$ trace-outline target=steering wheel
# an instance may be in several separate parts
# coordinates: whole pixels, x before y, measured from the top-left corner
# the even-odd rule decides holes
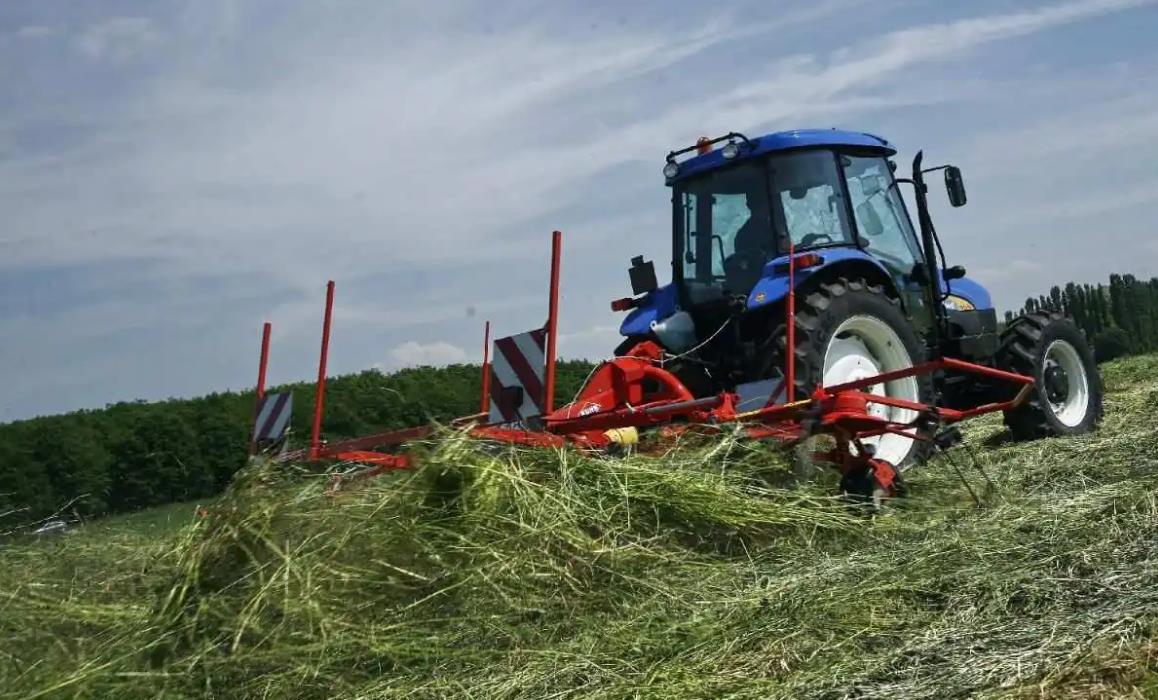
[[[835,242],[829,234],[819,233],[806,234],[801,240],[800,245],[802,247],[810,247],[815,245],[820,242],[829,243]]]
[[[723,260],[723,265],[727,286],[733,291],[747,294],[760,278],[766,259],[766,254],[761,248],[737,251]]]

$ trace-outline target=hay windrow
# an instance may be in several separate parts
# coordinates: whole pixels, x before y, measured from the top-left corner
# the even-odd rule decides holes
[[[1096,436],[1022,444],[1007,442],[995,419],[969,425],[969,443],[998,489],[978,509],[949,465],[936,461],[909,475],[913,496],[872,519],[832,498],[834,478],[794,481],[789,456],[729,437],[697,438],[658,456],[608,457],[487,445],[448,430],[420,446],[423,467],[414,472],[361,482],[329,495],[327,476],[260,463],[243,470],[207,516],[157,537],[134,531],[9,547],[0,553],[11,574],[0,598],[4,644],[0,695],[66,697],[532,698],[713,697],[747,698],[1154,697],[1158,689],[1158,400],[1158,358],[1134,358],[1108,367],[1107,424]],[[983,492],[981,474],[967,468],[966,475]]]

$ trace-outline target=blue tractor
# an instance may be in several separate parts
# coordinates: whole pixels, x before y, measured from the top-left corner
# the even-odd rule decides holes
[[[672,191],[672,283],[658,286],[653,263],[635,257],[629,270],[634,297],[613,303],[614,310],[631,310],[621,326],[620,356],[645,341],[660,345],[667,356],[665,364],[697,397],[783,383],[790,249],[794,257],[796,397],[806,397],[818,385],[830,386],[908,367],[928,359],[952,357],[1032,376],[1036,381],[1030,400],[1005,415],[1005,422],[1017,438],[1078,434],[1094,429],[1102,414],[1102,385],[1089,343],[1071,320],[1054,313],[1021,315],[1001,331],[990,294],[959,266],[948,266],[929,211],[926,174],[942,170],[950,204],[958,208],[967,202],[961,171],[954,165],[923,169],[921,152],[915,157],[910,178],[896,177],[895,147],[878,135],[838,130],[795,130],[751,138],[735,132],[669,153],[662,173]],[[1008,384],[949,372],[930,377],[901,379],[876,386],[873,393],[960,409],[1009,398]],[[929,442],[891,433],[875,439],[875,455],[903,468],[924,460],[932,450]],[[905,409],[873,404],[871,411],[899,422],[911,421]],[[912,186],[919,230],[914,228],[899,187]]]

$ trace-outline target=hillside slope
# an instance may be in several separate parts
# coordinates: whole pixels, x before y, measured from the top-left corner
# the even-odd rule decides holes
[[[140,516],[53,541],[0,547],[0,697],[413,698],[751,698],[1158,697],[1158,356],[1109,365],[1106,425],[1098,435],[1021,444],[1008,443],[997,419],[969,424],[968,441],[996,490],[971,466],[962,471],[983,501],[978,508],[953,468],[942,459],[910,473],[912,495],[875,519],[853,512],[831,497],[835,480],[828,474],[796,484],[783,458],[768,448],[725,439],[685,446],[662,457],[603,458],[491,448],[448,434],[426,446],[422,470],[327,496],[325,478],[259,466],[242,471],[208,517],[177,528]]]

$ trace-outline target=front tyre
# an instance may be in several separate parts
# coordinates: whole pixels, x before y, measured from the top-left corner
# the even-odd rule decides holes
[[[1083,333],[1071,320],[1060,314],[1036,312],[1023,315],[1014,320],[1003,333],[998,366],[1034,378],[1035,384],[1028,400],[1021,406],[1005,413],[1005,422],[1016,439],[1033,439],[1051,436],[1084,434],[1093,431],[1103,415],[1103,392],[1101,379],[1092,350]]]
[[[878,286],[871,286],[862,280],[850,281],[842,278],[824,284],[797,302],[796,325],[797,332],[796,353],[797,378],[795,391],[798,398],[808,397],[817,385],[832,386],[910,367],[924,359],[923,344],[896,302]],[[930,442],[894,433],[864,440],[875,447],[875,457],[888,462],[900,470],[925,461],[931,453]],[[924,404],[932,404],[933,390],[929,376],[905,378],[873,386],[867,392]],[[914,410],[869,403],[869,414],[899,423],[909,423],[919,416]]]

